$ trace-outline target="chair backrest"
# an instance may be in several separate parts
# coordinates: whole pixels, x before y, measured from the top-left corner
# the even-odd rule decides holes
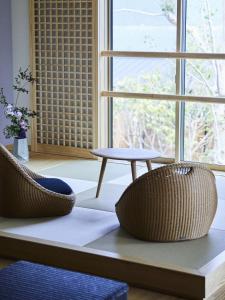
[[[4,171],[2,172],[12,171],[13,168],[14,172],[19,172],[22,176],[27,178],[27,179],[32,181],[33,179],[38,178],[42,178],[44,177],[32,171],[23,164],[9,151],[8,151],[6,147],[1,144],[0,145],[0,168],[4,163]],[[6,165],[8,165],[8,168],[6,168]]]
[[[215,215],[217,204],[217,194],[214,174],[206,167],[199,164],[181,163],[179,164],[173,164],[153,170],[141,176],[127,188],[116,205],[116,212],[122,226],[132,234],[144,239],[151,240],[174,240],[189,239],[197,237],[207,233]]]
[[[31,175],[33,172],[31,171],[26,167],[22,164],[20,162],[4,145],[0,144],[0,167],[3,162],[3,161],[7,164],[13,166],[15,170],[21,172],[19,173],[24,174],[26,173],[26,175],[31,176]]]
[[[14,164],[19,165],[19,164],[17,160],[13,155],[4,145],[0,144],[0,155],[2,156],[6,159],[12,164]]]

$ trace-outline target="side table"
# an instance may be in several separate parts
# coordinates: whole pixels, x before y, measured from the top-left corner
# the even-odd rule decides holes
[[[136,161],[145,161],[149,172],[152,169],[151,164],[151,160],[154,158],[160,157],[160,153],[156,151],[148,150],[144,149],[128,148],[101,148],[99,149],[95,149],[91,151],[92,154],[96,156],[101,157],[103,158],[100,173],[99,178],[96,195],[96,199],[99,195],[103,178],[108,158],[109,159],[122,160],[129,161],[131,164],[131,168],[133,181],[137,178],[136,165]]]

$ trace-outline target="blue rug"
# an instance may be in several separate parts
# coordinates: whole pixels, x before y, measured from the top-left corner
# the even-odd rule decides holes
[[[0,271],[0,299],[3,300],[96,300],[127,300],[128,285],[124,283],[98,277],[61,269],[23,261],[20,261],[5,268]]]

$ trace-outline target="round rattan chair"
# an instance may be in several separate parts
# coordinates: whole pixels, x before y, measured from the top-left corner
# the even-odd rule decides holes
[[[44,177],[33,172],[23,165],[2,145],[0,145],[0,216],[11,218],[23,218],[46,217],[61,216],[70,213],[75,203],[75,195],[71,189],[71,193],[66,195],[52,191],[39,184],[36,180]]]
[[[195,239],[205,236],[208,232],[214,218],[217,207],[217,194],[214,175],[210,170],[200,164],[181,163],[179,164],[173,164],[156,169],[149,172],[136,179],[125,191],[116,205],[116,212],[122,228],[132,235],[140,239],[150,241],[177,241]]]

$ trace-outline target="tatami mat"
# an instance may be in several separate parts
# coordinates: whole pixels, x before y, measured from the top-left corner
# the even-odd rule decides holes
[[[83,246],[88,243],[97,239],[112,231],[119,226],[117,218],[115,214],[110,212],[77,207],[75,207],[71,214],[62,217],[54,218],[30,219],[14,219],[0,218],[0,230],[1,232],[18,234],[23,236],[39,238],[44,240],[64,243],[77,246]]]
[[[154,243],[142,241],[134,238],[121,229],[116,229],[116,230],[95,241],[88,244],[85,247],[117,253],[122,256],[137,258],[149,264],[157,264],[174,267],[175,266],[190,268],[195,269],[203,266],[223,251],[225,250],[225,231],[217,230],[212,229],[206,237],[197,240],[172,243]]]
[[[133,182],[132,177],[132,175],[130,171],[129,173],[125,175],[112,180],[108,181],[108,183],[120,185],[128,185]],[[146,173],[147,172],[148,172],[147,168],[144,167],[137,170],[137,175],[138,177]]]
[[[100,210],[102,210],[114,212],[115,210],[115,205],[118,201],[123,192],[126,188],[126,186],[120,185],[111,184],[105,183],[107,184],[103,184],[98,198],[96,198],[96,188],[90,189],[77,195],[77,200],[76,205],[82,207],[90,208]]]
[[[101,161],[91,160],[75,160],[72,162],[67,162],[62,165],[47,169],[42,172],[41,174],[54,176],[71,178],[92,181],[98,181],[101,165]],[[131,171],[130,165],[117,163],[108,162],[106,168],[103,181],[108,181],[129,174]],[[137,169],[142,168],[138,166]]]

